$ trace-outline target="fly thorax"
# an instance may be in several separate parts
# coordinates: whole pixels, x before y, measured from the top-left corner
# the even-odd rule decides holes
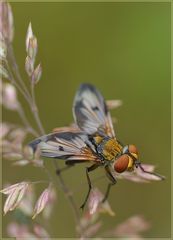
[[[120,153],[122,149],[121,145],[117,142],[115,138],[105,137],[100,143],[97,148],[98,153],[106,160],[112,161],[111,160],[115,159],[116,156]]]

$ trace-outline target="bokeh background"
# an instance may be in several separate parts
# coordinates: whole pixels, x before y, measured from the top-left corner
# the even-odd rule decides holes
[[[132,215],[141,214],[152,224],[152,229],[143,235],[147,237],[170,237],[170,120],[170,3],[11,3],[15,22],[15,30],[14,49],[24,80],[28,81],[24,68],[25,54],[25,40],[26,30],[30,21],[32,22],[33,30],[38,39],[39,49],[37,61],[41,61],[43,68],[43,75],[36,89],[36,96],[41,118],[47,134],[55,127],[67,125],[73,121],[71,108],[74,95],[80,83],[89,82],[97,86],[101,91],[106,99],[119,99],[123,100],[123,106],[113,111],[112,115],[118,119],[115,128],[118,139],[125,144],[130,143],[136,144],[139,148],[141,162],[157,165],[157,171],[167,177],[165,182],[153,182],[149,184],[141,184],[133,183],[123,180],[119,180],[118,184],[113,188],[109,198],[110,203],[116,214],[115,218],[102,214],[103,227],[102,231],[112,228]],[[58,190],[58,201],[50,221],[50,232],[52,237],[70,237],[75,236],[73,214],[62,192]],[[13,168],[6,160],[3,164],[3,182],[17,182],[28,179],[37,180],[45,178],[45,174],[35,167]],[[64,173],[64,177],[69,187],[75,191],[75,198],[80,207],[87,190],[84,165],[79,165]],[[3,120],[12,122],[20,123],[18,116],[8,111],[3,111]],[[6,236],[5,228],[12,216],[10,212],[3,219],[4,236]],[[104,179],[96,184],[104,193],[108,181]],[[93,172],[92,177],[102,176],[102,169]],[[49,159],[45,159],[47,167],[54,173]],[[23,101],[29,119],[33,121],[27,107]],[[38,192],[44,189],[41,185]]]

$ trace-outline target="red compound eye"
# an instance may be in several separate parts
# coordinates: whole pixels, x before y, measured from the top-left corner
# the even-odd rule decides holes
[[[132,153],[133,155],[133,153],[137,155],[138,155],[138,151],[135,145],[129,145],[128,149],[130,153]]]
[[[129,156],[126,154],[121,155],[117,160],[116,160],[114,165],[114,169],[116,172],[120,173],[124,172],[127,168],[129,163]]]

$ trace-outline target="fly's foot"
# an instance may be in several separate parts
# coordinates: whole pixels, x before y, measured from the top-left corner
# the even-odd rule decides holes
[[[85,203],[83,203],[80,207],[80,208],[83,212],[85,205]]]

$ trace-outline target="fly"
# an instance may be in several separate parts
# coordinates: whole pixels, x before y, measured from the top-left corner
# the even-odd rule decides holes
[[[83,209],[88,199],[92,186],[89,173],[102,165],[110,182],[107,187],[103,202],[106,200],[109,194],[111,186],[117,182],[116,177],[116,173],[122,173],[126,171],[134,171],[134,168],[139,168],[144,172],[155,175],[161,179],[165,179],[163,177],[156,173],[145,171],[141,165],[138,156],[138,151],[135,145],[130,144],[125,146],[120,143],[117,139],[113,127],[112,120],[105,101],[100,92],[91,84],[82,84],[76,94],[73,105],[73,114],[76,125],[76,127],[70,127],[64,128],[64,131],[56,131],[47,135],[38,138],[30,143],[30,146],[35,150],[39,148],[43,157],[62,159],[69,166],[79,163],[84,162],[92,163],[92,165],[86,168],[86,175],[89,188],[86,196],[81,208]],[[115,175],[112,174],[113,171]]]

